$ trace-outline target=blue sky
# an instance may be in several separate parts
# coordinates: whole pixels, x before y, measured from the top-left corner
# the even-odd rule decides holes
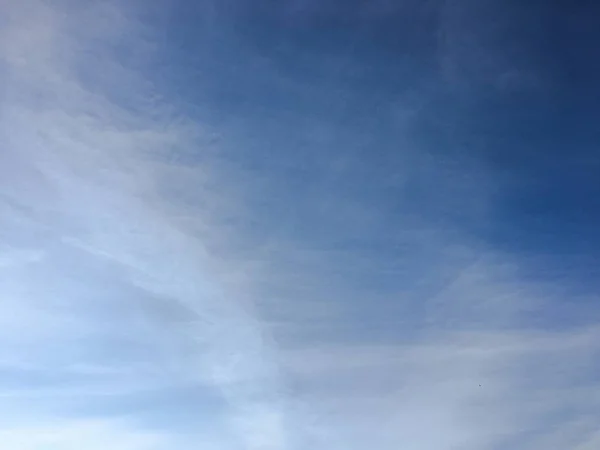
[[[12,450],[163,450],[197,448],[213,450],[395,449],[586,450],[600,446],[600,305],[597,261],[600,257],[600,192],[597,117],[600,68],[596,54],[598,7],[587,1],[568,8],[559,2],[475,1],[315,1],[83,1],[4,0],[0,7],[0,442]]]

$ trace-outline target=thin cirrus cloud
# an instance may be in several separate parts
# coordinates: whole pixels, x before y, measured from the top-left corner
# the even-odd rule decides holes
[[[245,2],[143,5],[132,2],[87,2],[81,5],[33,0],[2,3],[0,121],[1,269],[0,437],[14,449],[65,448],[169,449],[196,446],[224,449],[378,448],[449,448],[586,449],[598,446],[599,390],[594,357],[598,355],[597,296],[569,254],[560,266],[562,248],[539,250],[544,241],[532,234],[518,247],[521,231],[496,225],[498,221],[527,229],[526,213],[508,211],[515,193],[544,185],[525,160],[509,152],[505,164],[482,130],[497,130],[481,122],[491,113],[473,99],[494,99],[519,93],[530,99],[558,88],[540,60],[525,58],[486,27],[474,25],[459,35],[478,10],[404,2],[401,9],[383,1],[364,11],[355,3],[345,17],[341,5],[294,2],[251,9]],[[478,51],[491,57],[481,66],[464,51],[463,40],[477,40]],[[389,31],[395,16],[407,24],[397,36]],[[564,241],[580,249],[569,227]],[[514,134],[505,143],[535,138]],[[510,129],[505,115],[497,129]],[[395,51],[408,56],[390,62]],[[421,25],[409,26],[407,15]]]

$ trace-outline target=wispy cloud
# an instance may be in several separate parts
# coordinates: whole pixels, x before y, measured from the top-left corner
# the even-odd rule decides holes
[[[405,94],[375,109],[368,99],[378,88],[353,93],[351,84],[331,90],[331,80],[297,77],[227,31],[216,14],[213,31],[223,25],[224,41],[198,43],[203,56],[190,68],[170,57],[160,30],[151,27],[139,4],[90,1],[78,6],[33,0],[3,2],[0,35],[0,238],[0,417],[13,417],[0,430],[0,440],[15,449],[62,448],[168,449],[195,446],[225,449],[367,448],[449,448],[588,449],[597,443],[598,381],[592,361],[599,351],[598,329],[592,322],[560,327],[560,319],[546,320],[565,298],[594,297],[572,291],[558,279],[527,277],[532,263],[519,251],[501,250],[477,231],[495,219],[494,207],[510,180],[459,149],[431,150],[413,126],[419,111]],[[208,101],[190,112],[179,98],[170,99],[156,74],[170,62],[195,74],[195,85],[180,87]],[[246,62],[256,73],[237,76],[240,92],[225,87],[231,76],[228,59]],[[358,63],[339,57],[335,74]],[[233,57],[216,53],[222,46],[237,52]],[[259,107],[248,106],[256,97],[265,101]],[[247,99],[233,108],[235,94]],[[205,89],[225,96],[215,101]],[[295,110],[283,91],[297,99]]]
[[[8,88],[2,102],[2,175],[5,244],[16,248],[3,254],[3,315],[6,319],[2,398],[18,399],[31,405],[31,421],[50,416],[58,418],[44,429],[26,424],[3,432],[14,448],[114,446],[130,449],[176,447],[175,431],[154,432],[143,428],[111,432],[102,421],[58,419],[63,415],[83,414],[102,398],[102,409],[112,411],[106,420],[113,421],[132,410],[132,406],[110,407],[105,403],[121,404],[126,397],[150,423],[166,405],[151,399],[161,391],[175,397],[180,389],[204,389],[211,394],[182,397],[179,405],[169,407],[193,412],[174,428],[193,429],[198,416],[220,431],[216,446],[232,441],[226,434],[237,431],[237,444],[247,448],[284,448],[283,401],[277,374],[254,313],[217,281],[216,264],[207,253],[203,235],[186,234],[161,212],[171,199],[161,196],[161,185],[185,171],[169,167],[166,158],[182,146],[194,146],[202,125],[178,124],[165,105],[148,105],[146,96],[155,95],[140,72],[118,60],[118,48],[138,50],[146,44],[138,39],[139,25],[116,5],[90,3],[73,8],[57,7],[44,2],[7,3],[8,22],[2,31],[3,57]],[[193,211],[195,221],[202,222],[210,210]],[[60,402],[61,408],[48,408],[48,403]],[[201,168],[193,174],[202,177]]]

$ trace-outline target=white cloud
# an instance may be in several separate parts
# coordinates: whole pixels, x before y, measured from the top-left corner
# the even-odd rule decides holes
[[[355,448],[363,448],[370,443],[386,449],[401,444],[408,448],[433,449],[443,447],[490,448],[512,438],[519,449],[563,448],[553,436],[570,427],[571,416],[563,411],[574,410],[581,411],[582,417],[597,417],[597,383],[592,381],[593,367],[582,367],[596,343],[598,329],[578,334],[515,333],[448,333],[428,341],[402,345],[334,346],[298,350],[289,354],[287,360],[289,372],[304,389],[307,401],[322,414],[321,422],[328,425],[343,436],[342,440]],[[516,439],[535,429],[535,440],[524,444]],[[584,435],[569,437],[569,445],[589,438]],[[577,376],[582,377],[576,387],[572,383]]]
[[[261,331],[252,312],[230,295],[211,277],[212,265],[200,237],[183,234],[161,212],[159,157],[172,153],[173,147],[194,145],[186,125],[180,126],[159,107],[150,111],[139,110],[140,100],[152,91],[141,76],[107,57],[106,46],[116,39],[137,47],[136,23],[127,20],[115,6],[92,3],[87,7],[57,7],[41,1],[7,3],[8,23],[2,30],[2,59],[7,68],[8,94],[3,98],[0,142],[4,148],[1,175],[5,211],[23,210],[29,218],[24,228],[6,227],[8,245],[13,239],[41,245],[35,250],[18,249],[3,255],[5,268],[21,265],[49,246],[48,257],[35,268],[3,274],[2,296],[9,299],[2,304],[2,317],[14,325],[2,330],[10,339],[10,347],[4,350],[5,370],[36,364],[36,376],[76,377],[76,386],[4,388],[3,397],[70,398],[136,393],[132,372],[148,390],[167,387],[192,382],[211,385],[229,405],[232,424],[239,424],[239,437],[250,448],[282,447],[277,373],[262,342]],[[127,429],[121,434],[99,439],[100,435],[117,433],[94,424],[58,424],[42,429],[6,430],[4,442],[10,442],[13,448],[80,448],[113,447],[126,449],[159,448],[152,438]],[[122,369],[116,377],[65,372],[60,365],[86,365],[109,370],[115,357]],[[184,314],[173,324],[162,314],[154,316],[152,302]],[[106,296],[116,296],[125,287],[141,299],[121,299],[131,304],[120,305]],[[86,278],[83,283],[63,271],[70,267]],[[124,31],[115,38],[115,16]],[[93,74],[102,72],[107,79],[88,81]],[[47,283],[45,290],[27,283]],[[106,81],[103,92],[95,89]],[[30,354],[18,354],[25,347]]]
[[[50,420],[50,422],[12,427],[8,429],[0,427],[0,438],[6,447],[16,450],[75,450],[84,449],[91,450],[111,448],[117,450],[165,450],[172,447],[166,447],[164,437],[157,433],[136,430],[125,422],[94,420]]]

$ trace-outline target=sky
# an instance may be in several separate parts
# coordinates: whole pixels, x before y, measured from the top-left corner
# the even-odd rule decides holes
[[[279,0],[0,0],[0,443],[9,450],[319,450],[588,450],[600,448],[600,231],[600,138],[596,120],[600,111],[598,5],[594,2],[490,0]]]

